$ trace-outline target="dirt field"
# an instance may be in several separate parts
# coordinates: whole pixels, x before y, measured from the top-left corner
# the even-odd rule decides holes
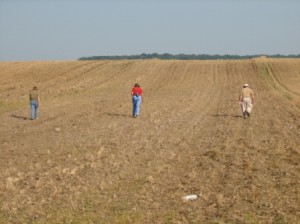
[[[229,223],[299,223],[300,217],[299,201],[300,157],[300,59],[254,59],[253,60],[179,61],[146,60],[126,61],[14,62],[0,62],[0,223],[139,223],[143,224],[200,223],[218,224]],[[257,98],[251,117],[244,121],[238,101],[238,95],[244,83],[249,83]],[[41,99],[40,118],[33,121],[29,120],[28,92],[35,84],[39,87]],[[145,92],[140,118],[133,119],[130,90],[137,81]],[[196,201],[184,202],[182,196],[198,193],[199,197]]]

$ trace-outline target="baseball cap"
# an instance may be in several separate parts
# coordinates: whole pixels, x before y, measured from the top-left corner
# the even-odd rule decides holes
[[[248,87],[249,85],[248,84],[244,84],[244,87]]]

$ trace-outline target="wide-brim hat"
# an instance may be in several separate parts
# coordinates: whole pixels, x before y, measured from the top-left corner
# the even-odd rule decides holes
[[[248,84],[244,84],[243,87],[248,87],[249,85]]]

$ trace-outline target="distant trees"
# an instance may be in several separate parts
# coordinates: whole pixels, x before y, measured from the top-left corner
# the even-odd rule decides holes
[[[110,56],[100,56],[82,57],[77,60],[122,60],[147,59],[151,59],[172,60],[214,60],[221,59],[225,60],[238,59],[248,59],[260,57],[275,58],[300,58],[300,54],[296,55],[282,55],[278,54],[274,55],[242,55],[244,56],[238,55],[231,55],[227,54],[223,55],[215,54],[217,55],[201,54],[196,55],[194,54],[179,54],[175,55],[167,53],[161,54],[156,53],[148,54],[142,53],[144,54],[136,55],[132,55]]]

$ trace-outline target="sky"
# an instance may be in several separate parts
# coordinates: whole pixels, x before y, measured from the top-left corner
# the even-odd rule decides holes
[[[145,53],[196,54],[225,54],[244,55],[267,54],[300,54],[300,0],[0,0],[0,61],[68,60],[76,60],[81,57],[123,55],[133,55]]]

